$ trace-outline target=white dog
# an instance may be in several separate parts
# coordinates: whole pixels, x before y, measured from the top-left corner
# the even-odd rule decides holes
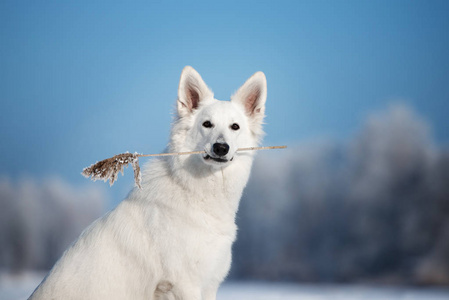
[[[262,127],[267,92],[265,75],[261,72],[256,73],[231,97],[231,101],[218,101],[197,72],[191,67],[185,67],[181,75],[178,92],[177,113],[172,128],[168,152],[178,152],[204,150],[208,154],[165,157],[152,160],[143,171],[142,189],[134,189],[127,198],[112,211],[92,224],[66,252],[31,296],[30,299],[161,299],[209,300],[216,298],[217,289],[228,273],[231,262],[231,247],[236,235],[235,217],[241,196],[249,176],[253,158],[251,151],[236,153],[237,148],[257,146],[263,134]]]

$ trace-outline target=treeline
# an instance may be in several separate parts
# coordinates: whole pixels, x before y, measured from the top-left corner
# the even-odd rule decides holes
[[[103,213],[106,205],[103,193],[98,188],[76,188],[58,179],[39,180],[25,179],[13,183],[6,178],[0,178],[0,271],[19,272],[28,269],[35,269],[46,270],[50,269],[63,252],[89,224]]]
[[[390,283],[425,284],[449,284],[449,152],[434,145],[428,125],[411,110],[403,106],[392,106],[385,112],[372,115],[354,138],[345,144],[321,143],[291,147],[288,152],[260,153],[257,158],[249,184],[242,199],[238,216],[239,234],[234,249],[234,258],[231,277],[237,279],[285,280],[315,282],[345,282],[372,281]]]
[[[244,193],[237,219],[239,228],[231,273],[232,279],[252,279],[318,282],[348,282],[369,281],[417,284],[449,284],[449,151],[434,144],[428,124],[405,106],[394,106],[384,112],[372,115],[354,137],[345,143],[324,142],[293,146],[286,150],[260,152],[257,156],[250,181]],[[20,271],[26,269],[49,269],[71,242],[75,240],[84,228],[103,213],[106,205],[103,193],[93,188],[76,188],[58,180],[22,180],[16,183],[0,178],[0,271]]]

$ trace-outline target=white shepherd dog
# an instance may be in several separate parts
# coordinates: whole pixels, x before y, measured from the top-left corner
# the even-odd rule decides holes
[[[248,180],[253,159],[252,151],[236,152],[237,148],[258,146],[263,134],[262,127],[267,91],[265,75],[261,72],[254,73],[232,97],[230,101],[218,101],[197,72],[187,65],[182,72],[178,90],[177,115],[172,126],[170,141],[167,152],[180,152],[204,150],[208,154],[164,157],[152,160],[143,171],[142,189],[135,188],[126,199],[113,210],[95,222],[83,232],[77,241],[68,249],[29,299],[166,299],[205,300],[216,299],[217,289],[228,273],[231,263],[231,248],[236,236],[235,218],[242,192]]]

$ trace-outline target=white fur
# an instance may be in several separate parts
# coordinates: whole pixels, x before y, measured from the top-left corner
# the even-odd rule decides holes
[[[182,73],[178,91],[177,116],[172,127],[170,142],[167,151],[172,152],[204,150],[214,158],[212,146],[216,142],[229,144],[229,153],[225,156],[226,162],[217,162],[212,159],[205,159],[206,155],[173,156],[155,159],[146,165],[142,177],[142,189],[135,188],[126,199],[113,210],[92,224],[64,254],[33,294],[30,299],[201,299],[209,300],[216,298],[217,289],[228,273],[231,262],[231,247],[236,235],[235,217],[241,195],[249,177],[253,156],[251,152],[236,152],[237,148],[256,146],[261,138],[266,96],[266,79],[262,72],[255,73],[235,94],[230,101],[217,101],[198,73],[192,67],[185,67]],[[202,125],[209,120],[214,126],[208,129]],[[230,126],[235,123],[241,127],[234,131]]]

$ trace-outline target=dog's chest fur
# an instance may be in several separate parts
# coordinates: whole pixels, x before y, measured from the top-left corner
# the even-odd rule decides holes
[[[162,159],[151,163],[144,175],[143,189],[134,191],[124,205],[133,206],[136,211],[141,210],[144,221],[144,228],[148,228],[150,254],[153,242],[159,248],[160,268],[163,278],[179,280],[178,270],[190,270],[195,273],[192,277],[198,277],[199,282],[215,281],[220,282],[226,275],[229,269],[231,261],[231,247],[236,235],[235,215],[242,192],[248,178],[252,158],[244,157],[237,168],[230,166],[223,170],[208,170],[208,175],[194,176],[189,176],[180,170],[174,175],[169,163]]]

